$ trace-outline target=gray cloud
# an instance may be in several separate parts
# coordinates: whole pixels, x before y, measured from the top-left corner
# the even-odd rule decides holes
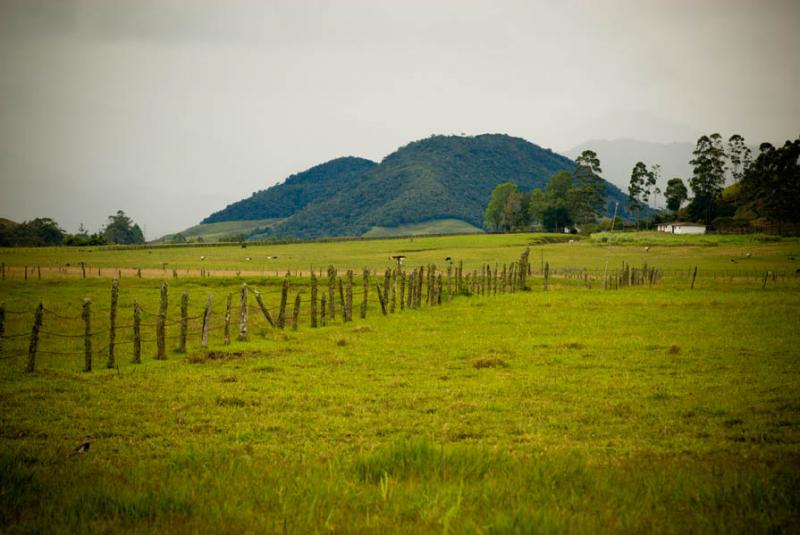
[[[194,224],[209,212],[321,161],[348,154],[378,159],[408,141],[436,133],[507,132],[553,148],[566,149],[589,139],[628,137],[654,141],[689,141],[704,132],[741,133],[752,143],[796,137],[800,120],[800,6],[794,1],[736,2],[584,2],[372,1],[306,2],[117,0],[0,1],[0,215],[20,220],[49,214],[73,230],[81,221],[94,229],[119,207],[146,225],[150,238]]]

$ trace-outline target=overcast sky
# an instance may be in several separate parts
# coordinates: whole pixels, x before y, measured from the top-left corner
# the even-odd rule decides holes
[[[82,222],[94,232],[110,213],[122,208],[144,227],[148,239],[191,226],[214,210],[321,162],[348,154],[378,160],[407,142],[434,134],[504,132],[561,151],[591,139],[633,138],[651,141],[694,141],[702,132],[741,133],[752,145],[767,140],[777,144],[800,134],[800,3],[796,1],[478,1],[460,0],[332,1],[0,0],[0,216],[20,221],[42,216],[53,217],[71,232]]]

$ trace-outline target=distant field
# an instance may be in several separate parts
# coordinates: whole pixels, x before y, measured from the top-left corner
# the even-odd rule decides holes
[[[80,261],[89,266],[89,276],[96,276],[96,268],[104,269],[103,276],[108,277],[118,269],[128,269],[124,276],[130,276],[137,267],[146,270],[144,276],[157,277],[169,276],[174,268],[182,276],[199,273],[202,268],[218,274],[273,275],[319,268],[332,264],[341,269],[361,270],[364,266],[379,271],[394,265],[392,255],[405,255],[408,265],[433,264],[444,267],[447,256],[464,262],[465,270],[478,269],[483,262],[510,262],[517,259],[521,250],[531,246],[531,263],[534,270],[540,271],[546,260],[553,269],[584,269],[602,273],[608,261],[609,270],[617,269],[624,262],[636,267],[645,263],[664,270],[685,272],[698,265],[699,277],[725,273],[732,275],[761,273],[770,270],[792,273],[800,266],[800,241],[796,238],[775,239],[771,236],[692,236],[678,237],[654,232],[614,234],[609,242],[601,242],[602,236],[582,240],[565,234],[515,234],[452,236],[253,245],[242,248],[236,244],[210,247],[178,246],[131,249],[122,247],[59,248],[0,248],[0,261],[15,268],[11,276],[22,278],[24,266],[45,268],[45,277],[57,275],[58,268],[69,265],[67,271],[72,277],[80,273]]]
[[[249,232],[258,228],[268,227],[277,223],[281,219],[263,219],[259,220],[231,221],[195,225],[185,230],[180,233],[188,240],[195,241],[199,238],[202,238],[204,242],[216,242],[223,238],[238,234]],[[161,243],[170,243],[178,233],[164,236],[157,241]]]
[[[521,533],[544,532],[792,532],[800,522],[800,277],[794,277],[800,242],[762,237],[674,237],[640,234],[612,244],[593,239],[569,243],[570,236],[517,234],[293,244],[272,246],[70,250],[65,248],[0,250],[0,260],[8,265],[57,265],[80,257],[115,267],[140,266],[169,283],[168,360],[153,361],[158,280],[124,276],[121,284],[117,368],[106,370],[109,278],[17,277],[0,281],[0,299],[7,311],[0,371],[0,531],[7,532],[398,532]],[[487,261],[514,261],[529,243],[534,274],[528,279],[529,291],[494,296],[458,295],[440,305],[382,315],[372,287],[367,318],[343,325],[340,312],[326,327],[310,329],[308,276],[291,276],[290,299],[300,292],[302,304],[298,331],[271,329],[250,297],[248,342],[236,342],[238,303],[234,298],[232,345],[222,345],[222,316],[226,295],[238,293],[242,281],[261,291],[271,312],[278,308],[280,279],[274,273],[205,277],[182,273],[176,281],[159,264],[218,270],[270,265],[280,272],[320,266],[386,268],[391,253],[406,253],[408,269],[452,256],[470,270]],[[607,261],[615,270],[623,261],[672,269],[656,285],[604,290],[598,280]],[[208,295],[213,295],[211,346],[200,348],[198,319],[190,319],[188,353],[174,353],[180,293],[190,294],[189,317],[197,318]],[[23,373],[33,307],[42,298],[47,309],[37,373]],[[81,301],[92,299],[95,371],[83,374]],[[131,364],[131,306],[136,299],[145,311],[143,364]],[[557,272],[586,266],[595,278],[590,289],[580,277],[552,276],[547,292],[537,268],[542,258]],[[695,289],[689,289],[688,270],[697,264],[700,272]],[[357,312],[363,289],[357,277],[354,296]],[[86,454],[72,451],[86,439],[92,445]]]
[[[416,236],[440,234],[478,234],[483,232],[482,229],[476,227],[464,221],[453,219],[443,219],[408,225],[403,225],[396,227],[373,227],[363,235],[369,238],[404,236]]]

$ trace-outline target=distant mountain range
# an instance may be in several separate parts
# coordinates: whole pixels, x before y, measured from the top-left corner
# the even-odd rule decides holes
[[[655,164],[661,165],[661,180],[658,185],[664,191],[668,179],[675,177],[681,177],[686,183],[693,173],[690,163],[695,145],[687,142],[665,143],[648,142],[630,139],[617,139],[615,140],[594,140],[588,141],[565,152],[566,157],[576,158],[584,150],[589,149],[596,152],[601,162],[604,177],[623,191],[627,192],[632,170],[635,164],[640,160],[649,166]],[[663,197],[658,205],[663,208]]]
[[[555,172],[574,169],[574,161],[522,139],[500,134],[486,134],[475,136],[435,136],[410,143],[389,155],[379,163],[356,157],[343,157],[321,164],[289,177],[285,181],[228,206],[204,219],[202,224],[271,219],[271,223],[263,228],[249,231],[249,238],[292,238],[305,239],[334,236],[360,236],[375,230],[400,227],[412,228],[421,224],[432,232],[436,231],[435,221],[448,221],[448,228],[481,227],[485,209],[494,186],[504,182],[514,182],[523,190],[544,187]],[[615,201],[620,203],[620,214],[625,215],[626,195],[612,184],[607,184],[608,215],[612,215]],[[464,225],[453,225],[453,221],[462,221]]]

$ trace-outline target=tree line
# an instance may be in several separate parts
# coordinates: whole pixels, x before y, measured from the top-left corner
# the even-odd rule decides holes
[[[120,209],[113,215],[109,216],[106,224],[98,232],[90,234],[82,223],[77,233],[70,234],[63,230],[57,222],[50,218],[37,218],[21,223],[17,223],[7,220],[0,220],[0,246],[49,246],[66,245],[81,246],[115,244],[136,244],[145,242],[144,236],[140,227]]]
[[[777,225],[779,233],[786,224],[800,224],[800,149],[800,138],[786,141],[782,147],[775,147],[769,143],[762,143],[755,159],[743,136],[734,133],[725,143],[719,133],[702,136],[698,139],[690,161],[693,172],[687,186],[680,177],[670,178],[663,193],[670,214],[657,214],[662,218],[667,215],[713,226],[719,230],[740,229],[745,230],[754,223]],[[656,165],[648,166],[640,161],[633,166],[628,189],[629,209],[639,214],[642,207],[648,205],[652,193],[661,193],[656,184],[660,176],[660,167]]]
[[[493,191],[484,214],[484,227],[488,232],[508,232],[514,230],[523,230],[538,226],[550,231],[561,231],[575,224],[594,224],[604,207],[606,190],[605,183],[600,176],[602,172],[600,161],[595,152],[586,149],[575,161],[576,165],[573,172],[561,171],[552,176],[543,189],[535,188],[529,192],[520,191],[516,184],[508,182],[497,185]]]

